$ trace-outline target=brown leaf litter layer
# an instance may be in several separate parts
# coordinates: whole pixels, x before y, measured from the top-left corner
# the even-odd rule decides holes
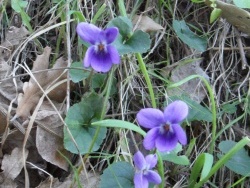
[[[32,75],[30,81],[24,83],[23,90],[24,93],[19,94],[18,101],[18,106],[16,112],[16,116],[25,119],[30,116],[37,104],[40,98],[48,88],[54,87],[52,91],[48,93],[48,97],[52,100],[59,102],[63,101],[66,95],[67,82],[66,81],[67,75],[64,69],[67,67],[67,63],[62,57],[57,60],[52,68],[53,69],[48,69],[49,65],[49,59],[51,51],[51,47],[45,47],[42,55],[38,55],[33,65],[32,72],[37,72]],[[63,80],[66,80],[62,84],[58,83]]]

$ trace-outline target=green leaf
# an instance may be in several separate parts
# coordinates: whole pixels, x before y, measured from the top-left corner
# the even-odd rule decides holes
[[[107,74],[105,74],[95,73],[92,78],[91,83],[91,87],[92,89],[103,88],[104,85],[105,87],[105,83],[107,82],[105,82],[107,78]],[[117,86],[117,81],[115,77],[113,77],[112,84],[111,88],[110,95],[111,96],[116,93],[117,93],[117,89],[116,84]]]
[[[95,89],[98,88],[102,88],[105,84],[105,79],[107,78],[107,74],[103,74],[97,73],[98,74],[94,74],[92,78],[91,84],[91,88]]]
[[[22,10],[22,8],[26,8],[28,4],[28,2],[27,1],[19,0],[11,0],[11,6],[13,10],[14,10],[18,13],[20,13]]]
[[[203,37],[201,37],[192,32],[186,24],[184,20],[178,21],[179,20],[174,20],[173,23],[173,27],[178,37],[185,43],[190,47],[195,49],[198,51],[202,52],[206,50],[207,44],[207,38]]]
[[[121,17],[121,16],[112,20],[108,23],[107,27],[117,27],[119,30],[119,34],[116,40],[112,43],[117,49],[120,55],[126,54],[129,53],[145,53],[150,47],[150,36],[146,33],[142,31],[136,31],[132,33],[133,24],[132,24],[131,20],[126,17]]]
[[[236,106],[236,104],[234,103],[230,104],[229,102],[228,104],[226,104],[222,106],[222,110],[226,113],[231,114],[235,113],[237,109]]]
[[[124,38],[128,37],[131,33],[132,31],[133,25],[130,19],[126,17],[118,16],[120,17],[115,18],[108,23],[107,27],[117,27],[119,30],[119,32],[123,38]]]
[[[112,164],[106,169],[104,171],[102,175],[101,174],[101,179],[99,187],[102,188],[126,188],[134,188],[133,182],[134,170],[131,164],[129,163],[120,161]]]
[[[83,67],[82,63],[80,62],[74,62],[72,63],[70,68],[79,68],[77,69],[70,69],[69,74],[70,72],[70,76],[73,82],[76,83],[85,79],[88,78],[88,77],[90,73],[91,72],[82,69]]]
[[[94,135],[95,135],[96,127],[91,126],[91,122],[95,121],[100,119],[103,105],[103,98],[94,93],[92,93],[83,97],[80,103],[75,104],[71,107],[69,109],[66,116],[65,121],[76,143],[76,146],[74,143],[71,136],[65,126],[64,131],[64,145],[66,149],[73,153],[78,153],[83,154],[87,153],[92,143]],[[101,128],[96,141],[94,144],[93,151],[98,150],[102,142],[106,135],[106,128]]]
[[[248,0],[233,0],[234,3],[237,7],[242,8],[250,8],[250,1]]]
[[[204,0],[190,0],[194,3],[198,3],[196,4],[200,3],[204,3]]]
[[[162,160],[173,162],[173,163],[181,165],[188,165],[190,164],[189,160],[185,155],[181,155],[179,156],[178,154],[181,150],[182,152],[182,146],[178,143],[177,147],[173,150],[174,151],[168,152],[160,153],[162,157]]]
[[[198,178],[200,177],[200,180],[198,181],[201,181],[208,175],[211,170],[213,163],[213,156],[210,154],[206,153],[202,153],[202,154],[198,156],[192,169],[191,172],[189,183],[189,187],[194,187]]]
[[[31,28],[30,22],[31,18],[28,15],[28,14],[22,9],[26,7],[28,3],[27,1],[17,0],[11,0],[11,6],[12,8],[15,12],[20,13],[22,20],[24,25],[28,27],[29,31],[32,31],[32,26]]]
[[[137,30],[129,39],[124,41],[121,35],[118,36],[116,40],[112,43],[117,49],[120,55],[126,54],[129,53],[145,53],[150,47],[150,43],[151,43],[149,34],[139,30]]]
[[[210,23],[213,23],[218,17],[219,19],[219,17],[221,14],[222,10],[217,8],[214,8],[212,12],[211,11],[210,19]]]
[[[204,107],[195,101],[192,100],[188,97],[184,95],[180,95],[182,96],[173,96],[169,97],[168,101],[167,102],[169,103],[176,100],[181,100],[185,102],[186,102],[189,107],[189,111],[187,119],[190,122],[195,120],[202,121],[212,122],[212,114],[210,110],[205,107]]]
[[[119,128],[128,129],[136,132],[144,136],[147,134],[139,127],[132,123],[126,121],[111,119],[105,119],[107,120],[103,120],[92,123],[93,126],[111,127],[115,128]]]
[[[74,16],[78,21],[79,22],[85,22],[86,20],[82,12],[80,11],[76,11],[70,10],[72,11],[69,11],[70,16],[72,13]]]
[[[234,172],[243,176],[250,176],[250,158],[247,152],[244,148],[242,148],[236,152],[225,164],[225,166]],[[228,140],[220,142],[219,147],[220,151],[224,154],[228,153],[228,151],[235,146],[237,142],[235,142],[231,140]],[[218,157],[220,158],[224,155],[218,154]]]

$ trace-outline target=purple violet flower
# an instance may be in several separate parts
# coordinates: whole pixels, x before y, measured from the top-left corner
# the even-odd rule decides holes
[[[85,67],[87,67],[91,66],[92,68],[98,72],[108,72],[111,68],[113,63],[114,64],[119,64],[120,62],[120,57],[118,52],[116,48],[110,44],[116,39],[116,38],[118,34],[118,28],[114,27],[108,28],[104,30],[101,29],[92,24],[84,22],[78,24],[76,30],[81,39],[87,42],[92,45],[87,49],[83,63]]]
[[[158,109],[150,108],[146,108],[139,111],[137,115],[137,120],[140,125],[146,128],[151,129],[147,133],[143,141],[143,146],[144,144],[145,149],[150,150],[156,148],[161,152],[170,151],[174,149],[179,141],[180,143],[184,145],[187,143],[187,139],[186,134],[180,125],[180,122],[186,118],[188,114],[188,107],[186,103],[182,101],[178,100],[171,103],[167,106],[163,112]]]
[[[135,175],[134,178],[134,182],[135,188],[147,188],[149,184],[149,182],[156,184],[160,184],[161,182],[161,178],[158,173],[152,170],[151,169],[155,167],[157,163],[157,156],[152,154],[148,155],[144,158],[143,154],[139,151],[134,155],[133,159],[136,169]]]

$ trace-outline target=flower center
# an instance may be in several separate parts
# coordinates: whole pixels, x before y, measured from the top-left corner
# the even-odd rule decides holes
[[[100,52],[105,51],[105,45],[101,43],[98,45],[98,51],[102,51]]]
[[[163,125],[163,128],[167,133],[170,129],[170,125],[166,123],[167,124]]]
[[[171,126],[171,124],[167,123],[165,123],[161,125],[160,128],[160,133],[163,134],[167,133],[172,131]]]
[[[142,171],[142,172],[145,176],[147,174],[149,169],[150,169],[150,166],[148,165],[146,165]]]

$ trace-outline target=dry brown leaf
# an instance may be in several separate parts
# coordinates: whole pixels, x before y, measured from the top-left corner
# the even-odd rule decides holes
[[[39,153],[42,157],[42,158],[51,163],[65,170],[66,172],[68,169],[68,165],[69,165],[62,155],[61,157],[60,152],[66,157],[69,159],[73,156],[72,155],[71,153],[64,149],[63,142],[63,124],[58,115],[57,112],[56,113],[52,107],[50,110],[45,110],[39,111],[36,117],[36,122],[39,126],[37,127],[36,140],[36,145]]]
[[[21,92],[23,84],[19,79],[15,79],[16,85],[14,84],[14,80],[12,79],[7,79],[10,75],[12,71],[12,67],[7,63],[7,61],[10,57],[12,49],[21,42],[28,33],[28,32],[25,28],[25,27],[18,28],[14,27],[10,27],[12,28],[8,29],[5,35],[5,41],[1,44],[0,45],[0,133],[1,135],[4,131],[7,125],[7,115],[8,107],[11,101],[16,98],[18,92]],[[18,104],[16,103],[14,102],[14,104]],[[16,121],[14,121],[15,125]]]
[[[62,73],[64,72],[63,68],[67,67],[67,63],[64,61],[62,57],[58,59],[52,69],[45,71],[48,68],[49,64],[49,57],[51,52],[51,48],[49,47],[45,47],[44,50],[43,54],[37,56],[37,58],[33,66],[32,71],[42,71],[38,73],[33,74],[35,79],[31,78],[29,82],[24,83],[23,89],[24,93],[25,94],[19,94],[18,107],[16,111],[16,116],[24,119],[31,115],[32,112],[39,100],[43,93],[41,89],[39,88],[42,87],[44,91],[45,90],[52,85],[66,78],[67,77],[66,73]],[[48,94],[48,97],[52,99],[57,101],[62,102],[66,94],[66,82],[59,87],[58,88],[59,85],[54,89],[56,91]],[[56,68],[60,68],[62,69],[54,70]]]
[[[139,15],[135,15],[132,21],[134,26],[135,26],[136,29],[141,30],[145,32],[149,32],[163,30],[164,28],[153,20],[147,16]]]
[[[13,46],[11,47],[18,45],[20,42],[21,41],[29,34],[28,30],[23,26],[19,28],[14,26],[11,26],[6,33],[5,37],[5,41],[2,45],[6,47],[10,47]]]
[[[81,185],[84,187],[89,188],[97,188],[99,184],[100,180],[100,175],[95,174],[91,172],[88,172],[87,175],[82,171],[79,177]],[[74,174],[73,172],[64,180],[66,181],[60,182],[57,178],[53,179],[52,183],[52,187],[50,188],[59,188],[57,187],[64,188],[69,188],[72,183],[74,183],[71,181],[74,181]],[[51,178],[47,178],[45,181],[40,184],[37,188],[46,188],[50,187],[51,183]],[[75,181],[73,188],[78,188],[77,184]]]
[[[23,156],[22,149],[18,148],[16,148],[12,151],[11,155],[6,154],[3,159],[1,168],[3,171],[6,178],[9,178],[13,180],[16,178],[21,171],[23,167],[23,162],[22,160]],[[28,151],[26,151],[25,153],[25,157],[26,159],[28,155]]]
[[[218,8],[222,10],[221,15],[221,17],[226,19],[229,23],[237,28],[241,31],[249,35],[250,35],[250,13],[247,11],[231,4],[226,3],[217,0],[216,2],[217,8]],[[208,0],[206,0],[205,2],[208,6],[212,3]]]
[[[16,188],[17,186],[18,185],[14,182],[15,181],[11,179],[6,177],[5,176],[3,172],[1,172],[0,175],[0,187],[3,188]]]
[[[178,96],[184,94],[189,95],[189,97],[193,100],[198,102],[199,104],[206,96],[206,91],[204,88],[204,86],[201,80],[197,78],[198,79],[193,79],[181,85],[179,88],[175,89],[176,88],[170,89],[168,91],[168,95],[171,96]],[[197,74],[202,76],[208,80],[210,80],[209,79],[208,75],[204,72],[200,66],[200,62],[196,61],[198,62],[189,63],[176,67],[172,72],[171,77],[171,81],[176,82],[177,82],[191,75],[197,75]]]

